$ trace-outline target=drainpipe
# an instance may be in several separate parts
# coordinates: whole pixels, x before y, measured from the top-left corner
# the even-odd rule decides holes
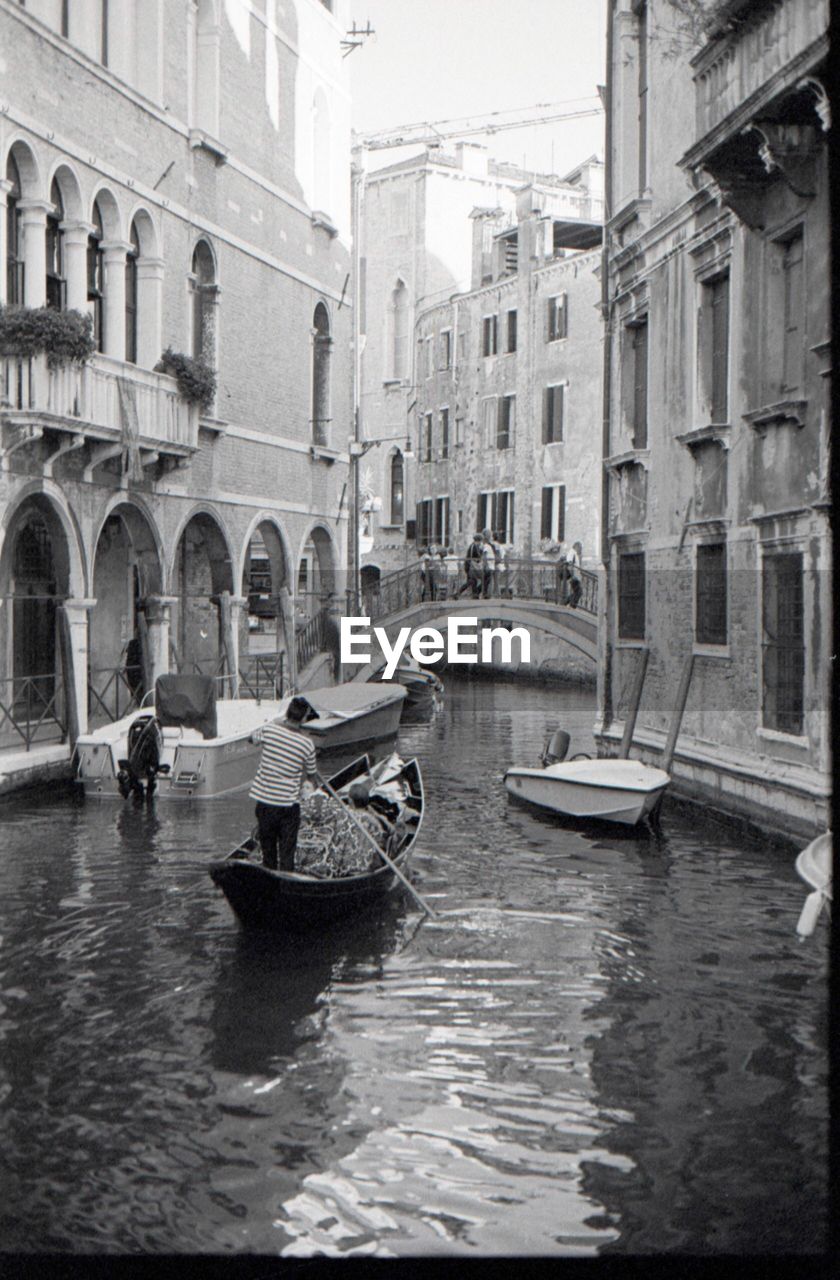
[[[607,9],[605,111],[605,196],[601,283],[601,304],[604,328],[602,446],[602,459],[610,456],[611,438],[611,396],[613,328],[609,270],[610,256],[610,239],[608,228],[613,206],[612,99],[614,37],[614,3],[610,0]],[[602,600],[599,608],[601,638],[601,693],[599,710],[602,728],[608,727],[613,718],[612,693],[612,647],[608,622],[611,616],[609,582],[611,555],[609,535],[610,474],[602,462],[601,547],[603,578]]]

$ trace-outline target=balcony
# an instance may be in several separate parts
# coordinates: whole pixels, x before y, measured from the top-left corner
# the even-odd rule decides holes
[[[4,425],[13,430],[4,433],[2,453],[4,462],[14,450],[43,436],[45,431],[65,434],[64,442],[58,436],[56,452],[67,452],[71,441],[122,447],[129,440],[138,446],[143,466],[163,455],[173,459],[187,458],[198,449],[199,408],[181,398],[174,378],[99,354],[83,366],[68,365],[50,370],[46,356],[0,356],[0,412]],[[95,456],[106,458],[102,448]]]
[[[728,202],[750,226],[761,226],[761,204],[764,191],[777,174],[785,178],[797,194],[810,195],[813,191],[811,171],[818,135],[828,129],[828,98],[820,78],[828,51],[827,0],[803,0],[795,5],[763,0],[748,4],[735,0],[720,6],[719,19],[705,45],[693,61],[696,99],[696,141],[681,159],[681,166],[695,172],[704,168],[719,184]]]

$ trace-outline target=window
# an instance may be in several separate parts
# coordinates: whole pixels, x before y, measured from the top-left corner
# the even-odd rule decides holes
[[[193,356],[202,357],[210,363],[215,365],[215,353],[214,314],[216,290],[215,285],[215,263],[209,244],[204,240],[200,240],[195,248],[192,261],[193,327]]]
[[[428,462],[432,462],[433,422],[433,415],[428,413],[422,418],[421,445],[421,461]]]
[[[783,311],[783,392],[790,392],[800,389],[803,373],[803,327],[804,309],[803,286],[803,239],[800,231],[783,245],[782,267],[784,284]]]
[[[441,458],[445,459],[449,457],[449,408],[441,408],[440,413],[441,443]]]
[[[484,357],[495,356],[498,350],[498,315],[488,315],[483,317],[482,332],[482,352]]]
[[[515,395],[507,395],[499,398],[496,431],[496,448],[501,450],[511,448],[513,444],[513,437],[515,421]]]
[[[100,61],[104,67],[108,68],[109,62],[109,0],[101,0],[100,46]]]
[[[428,545],[433,536],[434,499],[423,499],[416,504],[416,540],[421,545]]]
[[[698,644],[723,645],[727,644],[727,592],[726,547],[724,543],[714,544],[702,544],[697,547],[695,588],[695,638]]]
[[[489,528],[494,540],[501,543],[512,543],[514,539],[514,490],[501,490],[493,492],[483,492],[478,495],[476,529],[482,531]]]
[[[647,448],[648,432],[648,327],[646,318],[630,328],[633,379],[632,386],[632,416],[631,420],[633,443],[633,447],[638,449]]]
[[[729,278],[728,273],[704,284],[703,312],[706,322],[703,338],[706,349],[703,362],[708,379],[708,398],[711,423],[722,424],[728,422],[729,336]]]
[[[312,437],[315,444],[327,446],[329,442],[329,426],[331,419],[331,397],[330,374],[332,343],[328,310],[323,301],[316,304],[313,319],[312,392]]]
[[[70,0],[62,0],[61,6],[60,29],[61,36],[65,38],[69,38],[69,16]]]
[[[452,335],[451,330],[442,330],[440,337],[440,369],[447,370],[451,368],[452,346]]]
[[[620,553],[618,568],[618,639],[642,640],[645,634],[645,552]]]
[[[517,313],[516,309],[507,310],[506,317],[506,353],[514,353],[517,349]]]
[[[407,376],[408,324],[408,291],[403,281],[399,280],[391,294],[391,332],[390,375],[392,380],[403,381]]]
[[[543,410],[542,441],[544,445],[563,441],[564,421],[564,396],[565,388],[563,384],[547,386],[544,391]]]
[[[482,449],[489,449],[494,447],[497,428],[497,397],[493,396],[483,397],[481,403],[481,445]]]
[[[568,314],[567,295],[565,293],[548,298],[548,326],[547,341],[553,341],[566,338],[568,333]]]
[[[793,735],[799,735],[803,732],[805,651],[804,640],[803,560],[802,553],[785,552],[765,555],[763,565],[763,720],[764,727]]]
[[[404,462],[402,453],[398,451],[392,456],[390,470],[390,525],[402,525],[404,518]]]
[[[64,219],[64,207],[60,189],[57,180],[53,179],[50,195],[52,207],[47,213],[46,224],[46,297],[47,305],[57,310],[63,310],[66,305],[66,284],[64,276],[64,258],[63,233],[60,226]]]
[[[11,184],[6,197],[6,241],[7,301],[9,305],[21,305],[24,299],[24,268],[22,238],[22,227],[19,206],[21,195],[20,175],[14,156],[10,154],[7,161],[6,180]]]
[[[426,346],[424,338],[418,338],[417,343],[416,366],[418,382],[424,379],[426,375],[424,363],[426,352]]]
[[[104,233],[102,216],[99,204],[95,201],[93,206],[92,217],[93,230],[88,237],[87,250],[87,300],[93,304],[93,318],[94,324],[93,335],[96,348],[100,352],[104,351],[104,255],[101,245]]]
[[[126,361],[137,364],[138,336],[138,291],[137,264],[140,253],[139,233],[134,220],[131,226],[131,248],[127,251],[125,273],[125,327]]]
[[[434,335],[428,335],[425,340],[426,353],[424,361],[425,367],[425,373],[426,379],[434,375]]]
[[[455,423],[455,440],[454,442],[456,447],[463,446],[464,442],[464,418],[461,416],[456,416]]]
[[[541,538],[561,543],[565,538],[565,486],[557,484],[543,487],[542,492],[541,527]]]
[[[450,500],[448,496],[436,498],[435,505],[434,528],[434,541],[440,546],[448,547],[450,540]]]

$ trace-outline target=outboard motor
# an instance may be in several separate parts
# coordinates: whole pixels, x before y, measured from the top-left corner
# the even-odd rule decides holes
[[[545,742],[541,759],[543,767],[556,763],[562,762],[566,757],[570,743],[570,736],[568,732],[558,728]]]
[[[121,796],[126,799],[130,793],[140,797],[145,794],[150,797],[154,793],[156,776],[160,768],[160,755],[162,744],[162,734],[159,722],[153,714],[136,717],[130,726],[128,736],[128,759],[120,760],[117,781]]]

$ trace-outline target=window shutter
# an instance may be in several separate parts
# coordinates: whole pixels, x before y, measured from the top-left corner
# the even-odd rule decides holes
[[[726,423],[728,419],[728,358],[729,336],[729,277],[725,276],[713,283],[711,290],[712,322],[712,384],[711,407],[713,423]]]
[[[566,487],[563,485],[559,485],[556,491],[557,496],[556,500],[558,513],[557,518],[557,540],[561,542],[565,540],[565,515]]]
[[[543,487],[542,492],[541,527],[541,538],[549,540],[552,536],[552,501],[553,491],[551,487]]]
[[[568,296],[565,292],[561,297],[561,313],[559,318],[558,337],[563,338],[567,337],[568,333]]]
[[[636,327],[633,331],[634,373],[633,442],[634,448],[647,448],[648,378],[648,340],[647,321]]]
[[[508,492],[508,515],[506,535],[505,540],[512,543],[514,540],[514,501],[515,495],[513,490]]]
[[[550,431],[551,417],[553,409],[552,387],[545,387],[543,396],[542,444],[546,444],[551,440]]]
[[[562,441],[563,439],[564,394],[565,390],[564,386],[560,385],[554,388],[552,424],[552,431],[551,438],[553,442]]]

